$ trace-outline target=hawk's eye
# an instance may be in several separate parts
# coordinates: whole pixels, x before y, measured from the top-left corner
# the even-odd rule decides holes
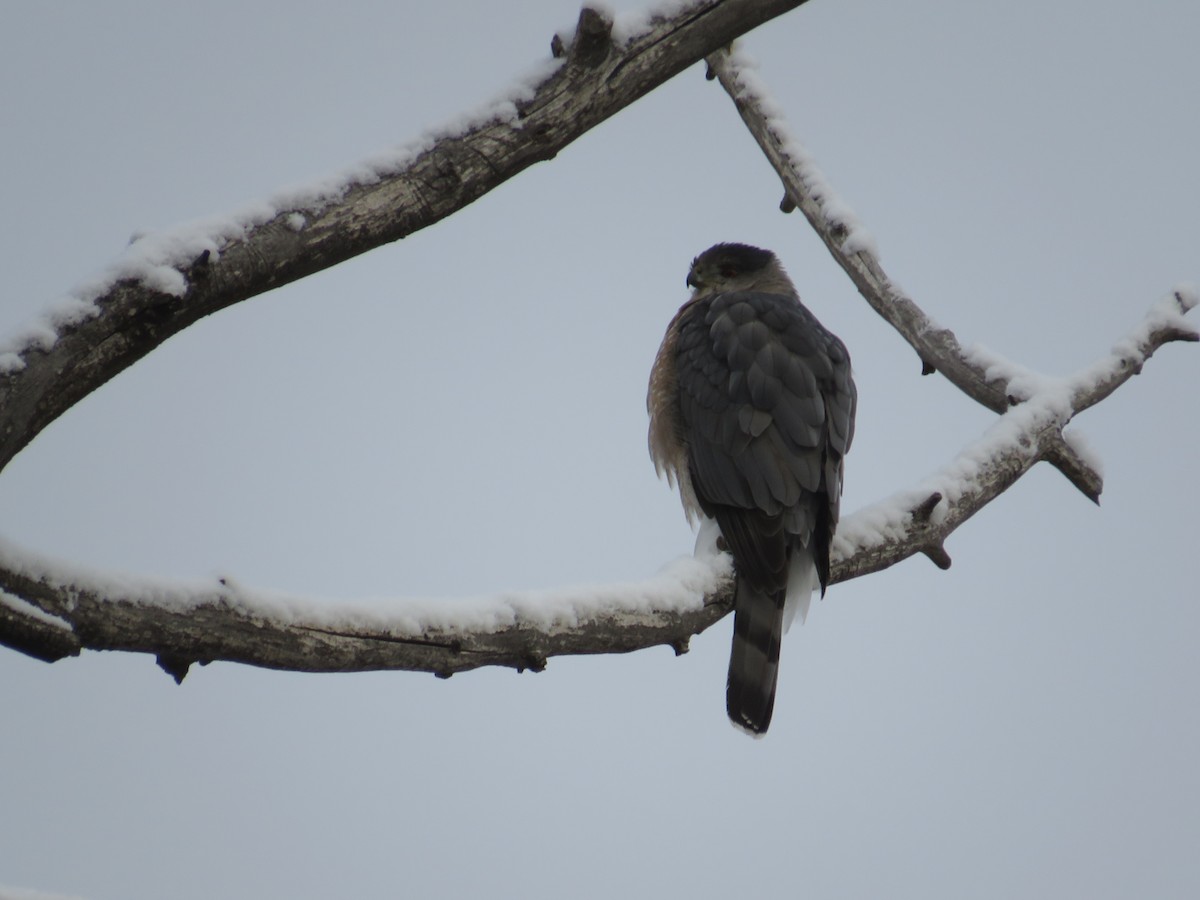
[[[733,278],[738,274],[738,270],[735,266],[727,264],[720,268],[720,273],[723,278]]]

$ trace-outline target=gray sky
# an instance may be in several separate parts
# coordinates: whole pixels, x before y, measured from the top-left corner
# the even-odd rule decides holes
[[[0,651],[0,884],[103,900],[432,896],[645,896],[980,897],[1194,897],[1200,890],[1200,746],[1195,449],[1200,441],[1197,348],[1170,345],[1132,382],[1076,423],[1105,464],[1104,505],[1097,510],[1052,470],[1036,470],[949,540],[954,567],[944,574],[922,559],[835,588],[787,638],[772,732],[756,743],[730,728],[722,706],[729,623],[694,639],[691,653],[553,660],[544,674],[300,676],[214,663],[176,686],[148,657],[94,654],[50,665]],[[414,237],[201,321],[84,401],[37,439],[0,477],[0,535],[34,551],[110,570],[182,578],[228,574],[249,585],[324,597],[457,596],[646,577],[693,545],[676,496],[655,478],[645,448],[644,382],[693,255],[718,240],[743,240],[777,250],[810,306],[851,348],[862,402],[843,508],[850,511],[910,485],[942,464],[995,418],[939,379],[921,378],[916,357],[865,305],[800,217],[777,213],[780,187],[723,93],[695,68],[466,210]],[[795,132],[876,239],[889,273],[958,337],[1055,375],[1104,355],[1175,282],[1200,279],[1196,3],[1047,2],[1030,11],[996,4],[819,0],[759,29],[745,41]],[[235,210],[282,187],[323,177],[479,106],[546,57],[551,34],[575,20],[577,2],[343,3],[12,4],[0,33],[0,209],[4,209],[2,332],[12,331],[116,257],[132,233]]]

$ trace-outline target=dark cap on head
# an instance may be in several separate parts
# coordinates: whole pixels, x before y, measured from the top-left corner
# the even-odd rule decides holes
[[[712,280],[712,275],[716,275],[725,280],[762,270],[768,266],[775,258],[775,254],[768,250],[741,243],[719,243],[706,250],[693,260],[687,281],[687,285],[698,287],[704,283]]]

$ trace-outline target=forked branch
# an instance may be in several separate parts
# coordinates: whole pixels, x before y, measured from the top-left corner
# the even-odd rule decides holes
[[[869,303],[912,344],[927,371],[940,371],[972,398],[1001,414],[990,430],[923,483],[844,518],[834,541],[832,582],[875,572],[920,552],[942,568],[951,565],[944,539],[1041,460],[1051,461],[1093,499],[1100,493],[1099,475],[1063,440],[1063,428],[1075,414],[1112,394],[1165,342],[1198,339],[1183,315],[1197,303],[1196,293],[1181,288],[1154,306],[1141,324],[1108,355],[1070,378],[1049,380],[1002,360],[964,351],[951,331],[935,325],[883,272],[865,231],[847,214],[778,118],[764,110],[765,93],[743,62],[715,50],[744,30],[801,2],[723,1],[696,4],[671,19],[657,20],[620,47],[611,44],[609,20],[586,9],[571,47],[557,39],[554,53],[567,61],[503,112],[459,134],[444,136],[393,171],[374,171],[300,207],[278,207],[149,253],[45,336],[0,357],[1,465],[77,399],[200,316],[410,232],[465,205],[536,159],[542,159],[704,53],[784,183],[787,206],[799,207]],[[298,671],[421,670],[444,676],[487,664],[541,670],[551,655],[624,652],[663,643],[682,653],[690,636],[717,622],[732,606],[729,557],[722,555],[680,559],[646,582],[468,601],[347,603],[314,602],[243,589],[226,580],[191,586],[112,579],[39,558],[0,541],[0,643],[49,661],[92,648],[154,653],[163,669],[180,681],[193,663],[223,660]],[[489,161],[480,172],[469,166],[473,153]]]
[[[716,77],[733,100],[743,120],[783,183],[785,198],[780,208],[787,213],[798,207],[870,306],[900,333],[922,360],[922,374],[940,373],[971,398],[997,413],[1027,398],[1010,392],[1011,379],[994,374],[964,351],[953,332],[936,324],[883,270],[870,236],[831,190],[805,150],[789,136],[785,121],[770,106],[765,90],[754,69],[754,63],[739,52],[718,51],[707,58],[710,78]],[[1043,455],[1089,498],[1097,503],[1103,486],[1101,476],[1058,436],[1051,439]]]
[[[919,551],[944,569],[951,563],[942,543],[950,532],[1006,489],[1035,463],[1044,459],[1057,467],[1088,497],[1097,503],[1103,483],[1099,473],[1066,442],[1062,430],[1073,416],[1108,396],[1135,373],[1159,347],[1171,341],[1200,341],[1200,335],[1182,318],[1197,302],[1196,293],[1180,287],[1153,307],[1139,327],[1099,362],[1068,379],[1051,379],[980,351],[966,352],[952,331],[938,325],[884,272],[870,236],[825,181],[808,154],[789,134],[785,121],[772,105],[750,59],[739,52],[722,49],[707,58],[709,79],[717,77],[784,186],[783,212],[799,209],[871,307],[911,345],[922,361],[922,374],[940,372],[972,399],[1003,415],[991,433],[928,481],[929,487],[898,496],[900,503],[889,512],[880,503],[845,520],[839,528],[837,549],[846,565],[842,577],[852,577],[888,566]]]

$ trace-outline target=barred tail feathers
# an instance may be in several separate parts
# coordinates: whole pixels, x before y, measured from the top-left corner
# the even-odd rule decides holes
[[[769,726],[773,710],[777,682],[780,648],[784,624],[784,591],[779,591],[773,596],[751,585],[747,578],[738,578],[734,627],[727,683],[727,712],[734,725],[755,736],[763,735]]]

